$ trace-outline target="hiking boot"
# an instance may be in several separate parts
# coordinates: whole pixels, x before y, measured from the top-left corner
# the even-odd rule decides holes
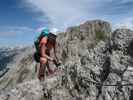
[[[52,76],[57,74],[56,73],[58,70],[55,68],[54,70],[49,70],[48,76]]]

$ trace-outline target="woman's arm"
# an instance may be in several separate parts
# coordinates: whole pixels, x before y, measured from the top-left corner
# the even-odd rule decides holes
[[[41,47],[41,57],[47,58],[49,61],[50,57],[44,52],[46,52],[46,48],[44,44],[42,44]]]
[[[43,38],[40,43],[40,47],[41,57],[43,57],[49,60],[53,61],[53,58],[52,58],[46,54],[46,50],[47,38]]]

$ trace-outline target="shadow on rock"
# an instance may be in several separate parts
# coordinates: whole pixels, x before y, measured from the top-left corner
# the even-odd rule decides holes
[[[129,100],[133,100],[133,90],[131,90]]]
[[[132,40],[128,47],[127,51],[129,55],[133,58],[133,40]]]

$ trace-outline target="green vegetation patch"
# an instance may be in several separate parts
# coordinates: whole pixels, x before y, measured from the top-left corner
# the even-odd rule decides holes
[[[105,33],[101,31],[97,31],[96,34],[96,39],[97,41],[104,40],[105,40],[107,36],[106,35]]]

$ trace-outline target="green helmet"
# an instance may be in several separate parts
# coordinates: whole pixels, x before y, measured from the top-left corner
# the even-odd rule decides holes
[[[48,35],[50,32],[48,28],[44,28],[41,32],[42,35],[47,36],[48,36]]]

